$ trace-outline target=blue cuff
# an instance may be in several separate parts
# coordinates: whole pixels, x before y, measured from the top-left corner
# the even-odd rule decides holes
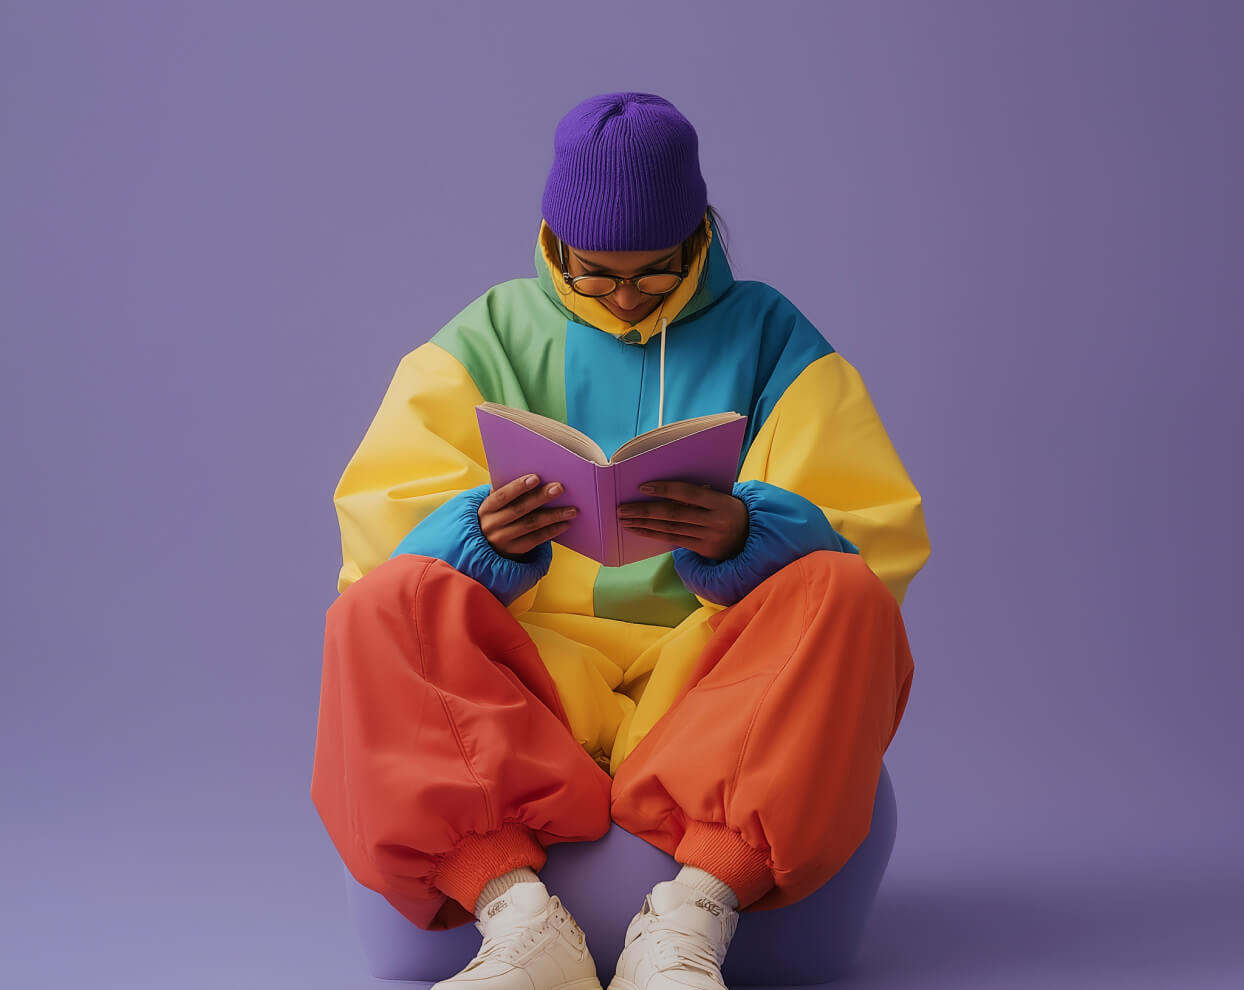
[[[829,550],[858,554],[858,547],[834,530],[819,507],[802,496],[766,482],[748,481],[734,484],[732,494],[746,504],[749,517],[749,533],[743,549],[733,557],[718,561],[711,560],[685,548],[676,548],[672,555],[676,571],[688,589],[704,600],[728,606],[736,603],[767,578],[799,558],[817,550]]]
[[[487,484],[459,493],[426,517],[401,541],[391,556],[414,554],[440,559],[481,584],[507,606],[535,585],[548,571],[552,558],[552,544],[547,541],[534,548],[518,561],[500,555],[484,536],[479,525],[478,508],[492,489]]]

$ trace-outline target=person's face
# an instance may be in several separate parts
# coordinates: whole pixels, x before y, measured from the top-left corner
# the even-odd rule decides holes
[[[563,251],[567,252],[567,269],[572,277],[587,274],[604,274],[630,278],[644,272],[665,270],[677,272],[681,270],[683,249],[681,244],[663,250],[651,252],[606,252],[582,251],[564,246]],[[644,295],[630,282],[622,284],[608,296],[597,298],[614,315],[627,322],[636,323],[648,315],[660,305],[663,297]]]

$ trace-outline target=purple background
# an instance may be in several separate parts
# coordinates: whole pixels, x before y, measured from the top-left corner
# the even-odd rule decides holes
[[[698,127],[711,202],[723,211],[738,277],[766,279],[791,297],[861,373],[925,502],[934,551],[904,607],[918,667],[906,719],[887,757],[900,803],[899,837],[852,987],[1229,987],[1244,981],[1238,925],[1244,906],[1238,600],[1244,150],[1244,6],[1237,3],[695,3],[558,4],[19,2],[0,6],[0,298],[6,567],[3,602],[0,984],[43,987],[368,987],[338,864],[308,797],[324,610],[332,599],[340,549],[330,494],[400,358],[492,283],[529,274],[555,121],[581,97],[627,87],[668,95]]]

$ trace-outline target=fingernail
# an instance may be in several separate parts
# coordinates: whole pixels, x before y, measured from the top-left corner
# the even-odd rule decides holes
[[[639,490],[645,493],[652,493],[656,490],[654,486],[650,485],[641,485]]]
[[[530,487],[536,483],[538,479],[536,475],[529,475],[524,478],[524,487]]]
[[[559,483],[554,483],[549,487],[548,491],[550,495],[556,496],[562,494],[563,488]]]

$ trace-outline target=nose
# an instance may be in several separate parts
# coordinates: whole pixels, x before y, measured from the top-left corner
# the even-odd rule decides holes
[[[618,286],[614,293],[614,298],[617,305],[624,309],[633,309],[640,305],[645,297],[630,283],[626,283]]]

